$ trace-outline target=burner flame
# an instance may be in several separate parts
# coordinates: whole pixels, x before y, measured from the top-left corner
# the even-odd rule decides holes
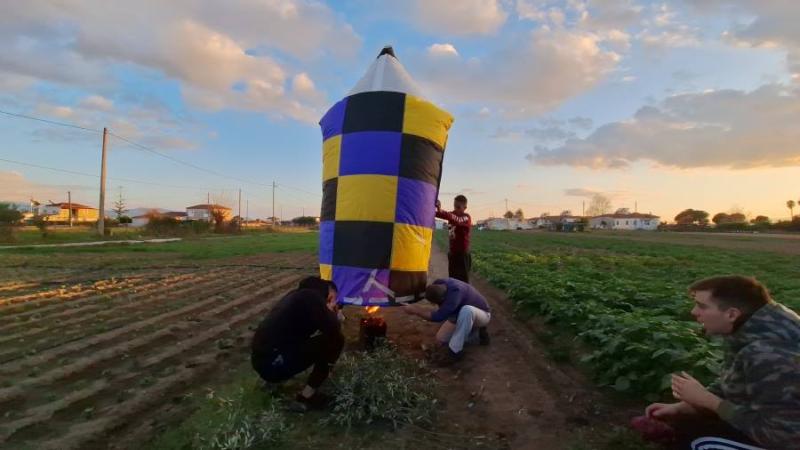
[[[366,312],[371,315],[379,311],[380,307],[378,306],[367,306],[369,307],[365,307]]]

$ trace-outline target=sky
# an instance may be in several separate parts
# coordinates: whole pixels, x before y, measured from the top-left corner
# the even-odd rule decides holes
[[[236,208],[240,188],[243,216],[272,216],[273,181],[276,216],[318,215],[321,198],[321,134],[317,123],[327,109],[353,87],[384,45],[389,45],[429,99],[452,113],[455,119],[445,153],[440,198],[445,205],[457,194],[466,194],[473,217],[483,218],[519,208],[529,217],[569,210],[578,215],[596,192],[608,197],[614,207],[653,213],[668,221],[685,208],[789,218],[786,200],[800,201],[800,31],[800,3],[792,0],[679,0],[664,2],[632,0],[410,0],[406,2],[351,0],[323,2],[295,0],[187,0],[125,2],[44,0],[12,3],[0,17],[0,131],[0,201],[65,201],[69,190],[74,202],[97,205],[103,127],[108,127],[107,206],[121,194],[129,207],[180,210],[208,199]],[[18,114],[80,127],[75,128],[3,114]]]

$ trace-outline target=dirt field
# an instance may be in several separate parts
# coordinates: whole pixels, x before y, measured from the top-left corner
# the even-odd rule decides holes
[[[189,413],[188,396],[203,395],[205,389],[226,383],[230,374],[246,365],[251,329],[276,300],[316,267],[316,256],[310,252],[268,253],[197,262],[162,253],[142,253],[139,260],[109,250],[100,258],[95,251],[70,253],[68,267],[58,257],[45,252],[30,266],[28,257],[17,255],[12,263],[0,266],[0,420],[0,449],[141,449],[152,436],[176,424]],[[490,347],[469,346],[464,359],[453,367],[433,368],[443,405],[434,428],[407,427],[386,437],[392,448],[471,449],[572,449],[581,431],[614,423],[624,424],[632,409],[613,407],[574,367],[553,363],[536,337],[538,326],[514,320],[510,302],[502,292],[477,279],[474,283],[493,305]],[[406,315],[396,307],[380,312],[389,322],[389,337],[408,357],[424,359],[432,347],[436,325]],[[357,342],[359,309],[348,308],[345,330],[349,343]],[[430,269],[430,279],[446,276],[446,258],[435,248]]]
[[[606,426],[612,423],[624,424],[630,415],[639,410],[628,407],[610,408],[606,399],[574,368],[552,363],[546,354],[546,350],[534,336],[535,326],[514,319],[510,303],[504,293],[479,279],[470,280],[487,298],[493,309],[489,327],[492,340],[489,346],[467,346],[464,359],[452,366],[434,369],[442,390],[444,405],[435,432],[416,428],[405,430],[406,434],[423,434],[428,448],[445,449],[489,448],[494,449],[563,449],[575,444],[578,432],[595,425]],[[434,345],[434,336],[438,327],[419,318],[412,318],[395,307],[379,313],[388,321],[388,337],[410,356],[422,359]],[[443,252],[434,247],[429,274],[430,280],[447,276],[447,261]],[[347,320],[348,335],[357,334],[357,320]]]
[[[315,267],[315,256],[307,254],[277,254],[226,260],[224,265],[203,264],[120,271],[7,268],[0,286],[0,424],[0,449],[35,449],[137,448],[137,441],[148,437],[153,419],[180,411],[180,404],[189,387],[199,386],[225,374],[225,366],[240,366],[252,326],[277,298]]]

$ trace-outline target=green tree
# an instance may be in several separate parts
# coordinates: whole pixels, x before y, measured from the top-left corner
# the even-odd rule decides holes
[[[755,225],[766,225],[770,224],[770,220],[769,217],[762,215],[758,215],[758,216],[751,220],[751,223]]]
[[[116,215],[117,220],[121,223],[123,223],[121,219],[128,210],[126,208],[126,203],[123,197],[122,192],[122,187],[119,188],[118,199],[114,203],[112,210]]]
[[[510,211],[506,211],[506,212],[503,216],[504,218],[511,219],[514,217],[514,213],[513,212],[509,210]]]
[[[796,205],[795,201],[793,200],[788,200],[786,203],[787,208],[791,209],[790,210],[790,220],[793,220],[794,218],[793,209]]]
[[[714,224],[718,225],[731,222],[731,216],[726,213],[722,212],[715,214],[711,219]]]
[[[513,217],[514,219],[523,220],[524,218],[524,214],[520,207],[519,209],[518,209],[514,212]]]
[[[6,225],[8,226],[15,225],[21,220],[23,216],[22,212],[19,211],[16,206],[9,203],[0,203],[0,225]]]

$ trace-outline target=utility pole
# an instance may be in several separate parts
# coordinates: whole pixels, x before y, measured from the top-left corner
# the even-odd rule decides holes
[[[238,228],[240,232],[241,230],[241,224],[242,220],[241,209],[241,189],[239,189],[238,196]]]
[[[245,221],[246,223],[249,219],[249,199],[246,199],[246,208]]]
[[[275,190],[276,184],[274,180],[273,179],[272,188],[272,217],[273,227],[275,224]]]
[[[107,149],[107,134],[108,136],[107,128],[104,127],[103,132],[102,149],[100,186],[99,207],[98,232],[101,236],[105,236],[105,222],[104,224],[105,210],[104,206],[105,200],[106,171]],[[71,215],[71,208],[70,213]]]
[[[68,219],[69,227],[72,227],[73,225],[72,207],[71,200],[71,191],[68,191]]]

